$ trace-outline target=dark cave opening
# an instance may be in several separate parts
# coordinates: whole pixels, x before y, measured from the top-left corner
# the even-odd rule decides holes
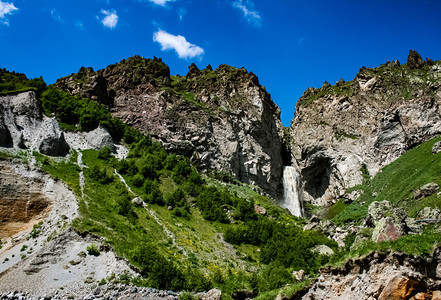
[[[316,157],[311,165],[302,170],[302,178],[304,182],[304,190],[310,195],[314,198],[318,198],[322,197],[328,188],[330,183],[330,177],[332,169],[331,159],[327,157]]]

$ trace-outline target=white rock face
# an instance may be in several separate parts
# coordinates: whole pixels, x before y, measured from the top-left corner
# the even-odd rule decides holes
[[[21,148],[37,150],[44,154],[54,156],[64,155],[69,150],[64,138],[64,134],[60,128],[57,121],[53,118],[48,118],[42,114],[34,92],[33,91],[20,93],[16,95],[0,96],[0,132],[3,132],[4,136],[3,143],[0,139],[0,146],[12,146],[16,148]]]

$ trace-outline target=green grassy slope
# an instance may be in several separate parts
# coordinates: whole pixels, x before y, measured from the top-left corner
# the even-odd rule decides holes
[[[358,190],[363,193],[356,201],[344,208],[332,218],[335,223],[340,224],[350,221],[359,221],[367,215],[368,206],[374,201],[381,201],[386,200],[390,201],[393,205],[402,207],[407,212],[410,217],[415,217],[421,209],[427,206],[432,207],[441,207],[441,199],[435,194],[429,197],[423,199],[413,200],[413,192],[425,184],[432,182],[437,183],[441,185],[441,153],[436,154],[432,154],[432,147],[436,142],[441,140],[441,137],[437,137],[418,146],[410,150],[393,162],[381,170],[374,178],[366,180],[363,184],[349,189],[348,192]]]

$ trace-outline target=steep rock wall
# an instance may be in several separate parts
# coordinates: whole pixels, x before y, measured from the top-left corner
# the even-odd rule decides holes
[[[229,174],[246,183],[257,185],[275,196],[281,193],[282,161],[282,126],[280,120],[280,111],[254,74],[245,70],[222,65],[215,71],[210,66],[200,71],[194,64],[189,67],[189,73],[185,76],[171,76],[168,68],[159,58],[151,60],[136,56],[96,72],[89,68],[82,68],[78,73],[58,80],[56,86],[73,94],[77,94],[94,99],[110,106],[113,115],[118,117],[128,124],[161,140],[166,149],[188,156],[203,169],[212,169]]]
[[[401,65],[397,62],[387,63],[375,69],[363,68],[351,82],[339,81],[334,87],[327,83],[318,89],[309,88],[297,103],[295,115],[291,125],[292,143],[292,152],[302,176],[305,200],[317,205],[328,205],[342,196],[347,188],[361,183],[363,179],[363,168],[372,177],[384,166],[396,159],[407,150],[441,132],[441,61],[434,62],[429,59],[425,63],[416,52],[411,50],[407,64]]]

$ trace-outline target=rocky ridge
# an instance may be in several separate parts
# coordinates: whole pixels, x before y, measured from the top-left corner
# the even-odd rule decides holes
[[[363,67],[354,79],[349,82],[339,81],[335,86],[325,83],[320,89],[309,88],[296,104],[295,116],[291,124],[292,154],[302,177],[304,193],[304,200],[316,205],[325,206],[332,204],[342,196],[347,188],[361,183],[364,176],[374,176],[381,168],[394,160],[411,148],[441,133],[441,61],[423,61],[418,53],[410,51],[407,64],[401,65],[398,61],[390,62],[373,69]]]
[[[229,174],[246,183],[257,185],[275,196],[281,191],[281,181],[283,160],[282,125],[280,121],[280,111],[254,74],[245,70],[223,65],[214,70],[210,66],[200,71],[194,64],[190,66],[187,76],[170,76],[169,68],[159,59],[152,60],[134,56],[117,64],[111,65],[106,68],[95,72],[90,68],[81,68],[79,72],[58,80],[56,86],[74,95],[81,95],[109,105],[113,115],[118,117],[128,124],[160,140],[167,149],[189,157],[202,169],[210,169]]]

